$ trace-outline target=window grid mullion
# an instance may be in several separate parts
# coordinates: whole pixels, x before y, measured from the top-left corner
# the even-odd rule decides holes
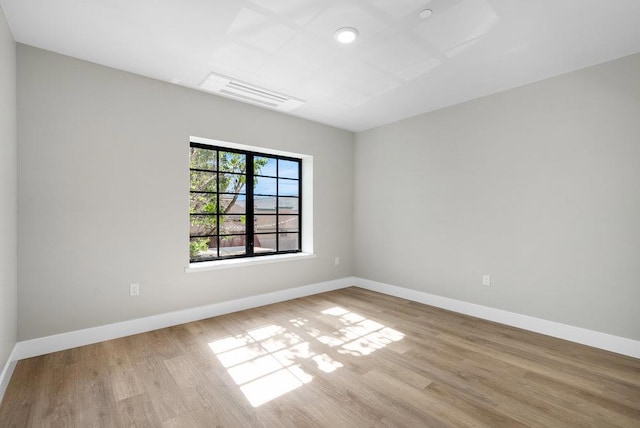
[[[220,258],[220,196],[220,171],[219,173],[220,165],[220,151],[216,148],[216,212],[216,232],[215,236],[216,242],[216,258]]]
[[[245,187],[246,191],[246,198],[245,217],[246,215],[245,228],[246,252],[247,256],[254,256],[254,174],[254,161],[253,154],[246,154],[246,164],[245,168],[246,176],[246,183]]]

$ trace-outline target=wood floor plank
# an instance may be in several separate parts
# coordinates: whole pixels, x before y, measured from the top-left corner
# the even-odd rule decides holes
[[[161,424],[149,397],[146,393],[131,396],[117,402],[116,406],[119,421],[123,427],[150,428],[156,427]]]
[[[53,369],[47,370],[44,383],[48,388],[46,395],[47,404],[44,411],[43,422],[44,425],[55,427],[71,427],[75,426],[76,410],[75,404],[78,399],[78,366],[76,363]]]
[[[59,352],[19,361],[0,407],[0,427],[323,427],[447,427],[452,426],[507,427],[640,427],[640,360],[482,320],[358,288],[348,288]]]
[[[110,367],[109,368],[109,376],[113,391],[115,400],[118,401],[143,393],[144,389],[142,386],[142,382],[138,377],[136,368],[133,366],[115,365]]]
[[[45,390],[40,383],[41,374],[44,369],[45,358],[29,358],[21,361],[14,370],[12,379],[20,379],[20,382],[10,382],[5,393],[5,397],[2,403],[0,414],[0,427],[11,427],[34,426],[34,421],[41,419],[40,413],[39,392]],[[11,401],[6,397],[12,397]]]
[[[77,427],[117,427],[122,426],[120,422],[116,404],[110,382],[105,376],[99,375],[99,371],[87,371],[80,383],[77,405],[78,411],[76,414]],[[38,426],[37,423],[33,426]]]
[[[186,402],[187,397],[183,396],[180,392],[178,386],[163,363],[154,359],[151,360],[147,359],[136,364],[135,367],[138,374],[144,385],[144,390],[148,395],[157,414],[161,422],[164,422],[189,412],[189,408]]]

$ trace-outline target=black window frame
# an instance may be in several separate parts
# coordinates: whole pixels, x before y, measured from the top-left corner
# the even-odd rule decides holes
[[[193,257],[189,253],[190,263],[197,263],[223,260],[251,258],[284,254],[302,253],[302,197],[302,159],[277,154],[252,151],[200,143],[190,141],[190,148],[216,151],[216,161],[215,170],[196,168],[192,168],[191,159],[189,164],[190,180],[189,194],[190,192],[189,213],[190,222],[189,243],[192,239],[203,238],[215,239],[215,246],[216,256],[199,256]],[[196,194],[216,195],[216,208],[220,208],[220,195],[232,195],[234,193],[220,192],[220,173],[230,174],[224,171],[220,171],[220,152],[240,154],[245,156],[245,173],[239,175],[245,175],[245,230],[244,234],[229,234],[221,232],[220,218],[223,214],[219,212],[213,213],[191,213],[191,195]],[[249,184],[254,183],[255,178],[275,178],[276,186],[276,193],[269,195],[258,194],[258,196],[274,197],[275,203],[275,232],[260,232],[255,230],[256,213],[255,204],[255,191],[254,186]],[[192,235],[192,220],[193,216],[216,216],[216,234]],[[216,174],[215,185],[217,191],[192,190],[191,176],[193,172]],[[221,238],[230,236],[244,236],[244,254],[221,255]],[[254,167],[254,157],[264,157],[277,160],[275,176],[269,175],[255,174]],[[257,235],[275,235],[276,240],[275,251],[265,251],[255,252],[254,241]],[[279,169],[280,160],[296,162],[298,166],[297,172],[298,178],[281,177]],[[298,233],[297,249],[289,250],[280,250],[281,233]],[[297,214],[287,213],[280,214],[280,198],[297,198]],[[280,216],[297,217],[298,221],[297,231],[280,232]],[[297,181],[297,197],[280,193],[280,180]],[[213,250],[209,243],[209,250]]]

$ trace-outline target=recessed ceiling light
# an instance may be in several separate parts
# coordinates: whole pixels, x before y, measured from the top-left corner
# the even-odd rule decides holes
[[[334,34],[335,40],[341,43],[346,44],[352,43],[358,37],[359,33],[357,29],[350,27],[344,27],[337,30]]]
[[[434,12],[430,9],[424,9],[426,10],[422,10],[419,14],[420,17],[424,19],[429,18],[433,13]]]

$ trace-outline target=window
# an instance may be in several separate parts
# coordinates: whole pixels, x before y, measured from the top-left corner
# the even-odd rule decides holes
[[[190,261],[195,262],[301,252],[302,240],[301,231],[302,159],[215,146],[192,142],[190,146]]]

